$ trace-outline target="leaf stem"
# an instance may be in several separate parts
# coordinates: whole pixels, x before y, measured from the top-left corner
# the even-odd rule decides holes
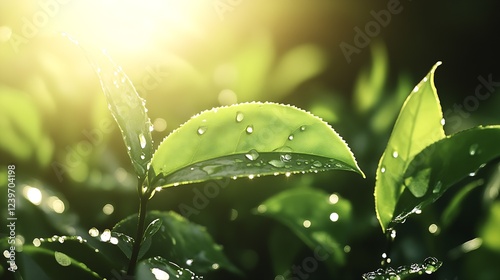
[[[134,275],[135,269],[137,263],[142,240],[143,238],[145,228],[147,208],[147,203],[149,199],[149,195],[146,191],[146,193],[141,195],[139,199],[139,212],[137,230],[132,252],[127,272],[128,275]]]

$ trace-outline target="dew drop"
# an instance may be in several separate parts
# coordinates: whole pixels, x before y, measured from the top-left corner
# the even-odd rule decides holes
[[[139,139],[141,148],[145,149],[143,148],[145,148],[147,143],[144,134],[140,133],[142,134],[139,134]]]
[[[394,241],[396,237],[397,233],[396,230],[393,229],[391,230],[389,235],[392,241]]]
[[[255,149],[253,149],[246,154],[245,155],[246,158],[252,161],[253,161],[259,158],[260,155],[259,154]]]
[[[339,219],[339,214],[334,212],[332,213],[331,213],[329,217],[332,222],[337,222]]]
[[[88,233],[89,233],[89,235],[93,237],[97,237],[99,234],[99,230],[96,228],[94,227],[90,229]]]
[[[339,196],[336,194],[331,194],[329,197],[329,202],[330,204],[334,204],[338,203],[339,199]]]
[[[32,242],[35,247],[37,247],[41,246],[41,242],[39,238],[35,238]]]
[[[294,135],[292,133],[290,136],[289,134],[288,140],[292,141],[294,139]]]
[[[413,92],[417,92],[419,89],[418,85],[417,87],[416,85],[413,90]]]
[[[478,144],[474,144],[470,146],[469,150],[469,154],[472,156],[476,155],[478,151],[477,152],[478,148]]]
[[[438,181],[434,187],[432,192],[435,194],[439,193],[441,191],[442,185],[441,181]]]
[[[61,252],[55,251],[54,254],[55,259],[58,264],[62,266],[70,266],[72,261],[71,260],[67,255]]]
[[[306,130],[306,126],[304,125],[300,127],[300,131],[302,131],[302,132]]]
[[[292,155],[290,154],[284,154],[280,156],[281,161],[285,162],[289,162],[292,158]]]
[[[158,280],[166,280],[170,279],[170,277],[168,273],[160,269],[156,268],[152,268],[151,271],[151,272],[155,277]]]
[[[246,133],[248,134],[252,134],[254,131],[254,129],[252,125],[250,125],[246,127]]]
[[[283,168],[285,166],[285,162],[284,162],[280,160],[270,160],[272,161],[267,162],[271,165],[278,168]]]
[[[394,151],[392,155],[393,157],[394,158],[398,158],[399,155],[397,151]]]
[[[428,80],[427,76],[426,78],[425,76],[422,81],[425,82],[429,81]]]
[[[311,221],[308,220],[304,220],[302,224],[303,224],[304,228],[309,228],[311,225]]]
[[[380,171],[382,172],[380,173],[385,173],[386,172],[386,168],[384,167],[382,167]]]
[[[251,180],[255,178],[255,175],[251,174],[247,176],[249,177],[248,178]]]
[[[290,177],[291,176],[291,172],[286,172],[285,175],[286,177]]]
[[[243,113],[238,111],[236,114],[236,122],[240,123],[241,122],[242,122],[244,118],[244,114]]]
[[[312,165],[315,167],[318,167],[319,168],[323,166],[323,164],[322,163],[318,161],[314,161]]]
[[[442,118],[440,122],[442,126],[443,125],[444,126],[446,122],[444,118]]]
[[[200,126],[197,130],[197,134],[199,135],[203,135],[207,130],[207,127],[205,126]]]

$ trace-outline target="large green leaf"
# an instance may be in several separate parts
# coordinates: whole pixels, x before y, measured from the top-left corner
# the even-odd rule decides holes
[[[309,113],[291,106],[272,103],[246,103],[227,107],[215,108],[195,116],[164,139],[152,159],[151,167],[157,176],[152,182],[151,186],[169,186],[220,178],[264,175],[319,171],[337,169],[350,170],[363,174],[356,162],[353,155],[344,141],[327,123]]]
[[[159,257],[155,257],[143,261],[138,264],[136,275],[137,279],[146,280],[159,280],[157,279],[165,280],[169,279],[190,280],[198,280],[203,278],[197,276],[191,271],[189,269],[183,268],[176,264],[168,261],[163,258]]]
[[[349,201],[340,197],[336,194],[328,194],[320,190],[309,188],[295,188],[280,193],[261,204],[256,210],[259,214],[271,217],[286,225],[290,229],[323,261],[327,261],[333,264],[343,264],[345,255],[343,247],[347,244],[351,222],[351,205]]]
[[[393,218],[395,208],[401,194],[404,189],[403,180],[403,176],[407,167],[414,156],[427,146],[446,136],[443,129],[443,118],[441,108],[434,83],[434,72],[441,63],[437,62],[425,78],[417,85],[404,103],[394,127],[386,148],[380,160],[377,170],[375,190],[375,201],[377,217],[384,232]]]
[[[107,98],[108,103],[108,107],[119,126],[133,166],[140,180],[144,179],[147,171],[147,165],[151,159],[153,150],[151,133],[152,125],[147,115],[147,110],[145,107],[145,100],[140,97],[129,79],[120,66],[116,65],[110,57],[104,52],[93,51],[90,59],[99,77],[104,92]]]
[[[399,204],[394,214],[398,214],[396,221],[403,220],[409,215],[419,210],[439,198],[450,187],[467,176],[474,176],[478,169],[490,161],[500,156],[500,126],[489,126],[485,127],[478,127],[457,133],[439,141],[429,146],[422,151],[413,159],[408,168],[404,177],[404,183],[407,188],[403,194],[404,203]]]
[[[159,218],[159,222],[153,224],[162,224],[154,235],[150,237],[151,243],[150,249],[145,253],[145,257],[148,258],[159,256],[179,264],[186,264],[186,267],[198,273],[206,273],[221,268],[236,272],[238,271],[225,256],[222,251],[222,247],[215,242],[205,228],[199,225],[190,222],[183,217],[173,212],[169,212],[149,211],[146,218],[148,223]],[[122,233],[131,236],[135,233],[137,222],[137,215],[133,215],[121,221],[114,227],[113,232]]]

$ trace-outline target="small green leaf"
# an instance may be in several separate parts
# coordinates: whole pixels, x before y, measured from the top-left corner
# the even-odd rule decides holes
[[[142,242],[146,241],[146,240],[151,238],[161,227],[162,224],[160,219],[155,219],[148,225],[144,233],[144,234]]]
[[[92,64],[98,75],[104,92],[108,102],[108,107],[119,126],[129,155],[133,166],[140,180],[144,179],[147,171],[147,165],[151,159],[153,150],[151,132],[152,125],[147,115],[147,110],[145,107],[145,100],[140,97],[129,79],[120,66],[116,65],[110,57],[104,52],[96,52],[89,58],[96,61]]]
[[[404,176],[404,182],[407,188],[403,194],[405,197],[405,203],[400,203],[396,209],[395,213],[399,213],[394,222],[406,219],[409,215],[415,212],[415,209],[419,210],[438,199],[451,186],[468,176],[474,176],[476,172],[488,162],[500,156],[500,145],[498,145],[500,137],[500,126],[487,126],[474,128],[454,134],[434,143],[423,150],[412,160]]]
[[[50,278],[55,279],[64,279],[71,275],[71,279],[81,280],[96,279],[103,279],[97,273],[89,269],[86,264],[84,264],[70,257],[64,253],[37,247],[30,245],[28,245],[23,247],[23,255],[27,256],[37,263]]]
[[[89,269],[103,277],[110,276],[111,271],[115,268],[120,267],[121,264],[114,259],[111,259],[106,255],[101,252],[95,247],[88,243],[88,241],[79,236],[55,236],[48,238],[36,238],[33,242],[36,248],[47,250],[54,252],[56,260],[61,266],[67,266],[66,263],[73,262],[73,260],[83,264]]]
[[[158,219],[161,221],[161,225],[157,232],[149,240],[151,240],[151,246],[144,256],[147,258],[158,256],[165,258],[180,264],[184,264],[192,270],[198,273],[206,273],[221,268],[228,269],[229,271],[238,272],[238,269],[233,266],[223,253],[220,245],[216,244],[204,227],[190,222],[181,216],[173,212],[169,212],[149,211],[145,220],[148,222]],[[131,235],[135,232],[137,223],[137,216],[133,215],[119,222],[113,229],[113,231]]]
[[[195,273],[172,262],[170,262],[165,259],[161,257],[155,257],[143,261],[138,264],[136,275],[136,279],[147,280],[165,280],[169,279],[190,280],[201,280],[202,278],[195,275]]]
[[[158,176],[150,179],[153,187],[160,186],[166,187],[175,185],[221,178],[281,174],[330,170],[338,169],[355,171],[363,175],[346,143],[327,123],[309,113],[291,106],[269,103],[246,103],[228,107],[216,108],[202,113],[194,117],[164,139],[153,157],[151,167]]]
[[[454,196],[452,200],[447,206],[443,212],[441,218],[442,226],[447,227],[452,224],[452,223],[456,218],[459,214],[460,211],[467,209],[464,203],[465,200],[470,193],[478,187],[484,185],[484,179],[479,179],[469,183],[465,186]]]
[[[319,256],[325,261],[327,260],[334,264],[340,264],[344,263],[345,255],[343,248],[347,244],[347,240],[351,223],[351,205],[349,201],[340,197],[336,194],[331,195],[317,189],[305,188],[296,188],[282,192],[266,201],[257,208],[257,212],[262,215],[274,218],[289,228],[293,232]]]
[[[384,232],[393,218],[395,208],[401,194],[404,189],[403,180],[403,176],[407,167],[414,156],[427,146],[444,137],[445,137],[442,121],[443,120],[441,108],[434,84],[434,73],[436,69],[441,63],[437,62],[428,74],[414,89],[407,99],[402,108],[394,127],[386,148],[380,160],[377,170],[375,190],[375,201],[377,217]]]

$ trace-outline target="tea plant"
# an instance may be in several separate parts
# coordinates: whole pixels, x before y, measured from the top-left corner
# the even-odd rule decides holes
[[[23,279],[64,279],[69,275],[75,279],[198,279],[218,269],[226,269],[236,276],[243,274],[225,255],[204,227],[193,223],[177,213],[148,210],[148,203],[161,191],[156,200],[167,194],[170,187],[221,179],[252,178],[269,175],[285,175],[335,170],[352,171],[364,176],[348,146],[330,126],[319,118],[296,107],[268,102],[246,103],[212,109],[198,114],[174,131],[155,148],[151,135],[152,127],[145,104],[124,72],[104,53],[96,52],[89,56],[99,78],[111,112],[121,131],[127,152],[137,176],[138,214],[125,218],[109,230],[89,229],[89,240],[76,236],[55,236],[48,238],[36,238],[33,243],[24,245],[17,264],[3,263],[3,274]],[[433,79],[438,63],[414,89],[403,105],[377,169],[375,191],[376,214],[389,245],[396,236],[396,226],[438,199],[455,183],[472,174],[499,155],[500,126],[479,127],[447,136],[443,129],[444,121]],[[270,198],[257,207],[257,214],[270,217],[280,222],[299,237],[315,254],[315,261],[326,261],[333,266],[344,265],[349,223],[352,207],[349,201],[336,194],[329,194],[314,188],[293,188]],[[383,254],[382,267],[363,275],[363,279],[407,279],[424,274],[432,274],[444,264],[434,257],[427,258],[420,264],[410,264],[391,269],[390,250]],[[9,238],[2,238],[1,245],[9,248]],[[290,275],[280,275],[275,279],[289,279]]]

